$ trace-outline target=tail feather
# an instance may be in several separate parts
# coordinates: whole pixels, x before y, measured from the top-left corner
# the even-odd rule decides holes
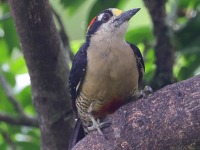
[[[68,148],[68,150],[71,150],[76,144],[77,143],[82,139],[85,137],[84,128],[83,130],[82,124],[80,119],[77,119],[76,123],[71,136]]]

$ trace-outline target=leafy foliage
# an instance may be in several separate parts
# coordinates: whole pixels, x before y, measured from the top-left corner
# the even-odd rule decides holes
[[[177,16],[177,24],[179,27],[179,29],[174,31],[176,42],[175,46],[177,54],[180,56],[175,60],[178,62],[175,67],[176,67],[180,68],[176,75],[177,79],[179,80],[183,80],[192,76],[199,73],[195,71],[199,68],[200,47],[200,32],[199,28],[200,24],[200,11],[198,7],[196,6],[200,6],[200,2],[194,1],[195,0],[191,1],[184,1],[180,3],[179,4],[180,8],[177,11],[182,13]],[[185,20],[183,25],[182,20]]]
[[[68,9],[70,14],[73,14],[76,10],[77,12],[78,8],[86,1],[80,0],[74,0],[76,1],[70,0],[60,0],[61,4]]]

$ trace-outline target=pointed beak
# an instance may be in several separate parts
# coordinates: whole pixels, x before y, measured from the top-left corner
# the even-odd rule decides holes
[[[125,22],[130,20],[140,9],[141,8],[134,8],[136,9],[129,10],[124,12],[117,17],[114,21],[116,24],[116,26],[118,26],[124,23]]]

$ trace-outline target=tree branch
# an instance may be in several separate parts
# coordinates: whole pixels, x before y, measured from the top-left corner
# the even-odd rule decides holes
[[[156,62],[155,62],[157,67],[156,72],[152,80],[152,81],[151,85],[154,90],[165,86],[174,82],[173,73],[174,56],[173,47],[170,40],[170,31],[166,23],[167,16],[166,13],[165,6],[166,0],[143,0],[145,5],[148,9],[153,23],[154,33],[156,40],[155,50]]]
[[[30,117],[25,114],[20,104],[16,98],[15,99],[13,92],[12,94],[12,90],[10,86],[2,74],[0,74],[0,83],[5,92],[7,96],[9,101],[10,101],[17,113],[17,117],[14,117],[12,116],[1,112],[0,115],[0,121],[3,121],[13,125],[22,125],[27,126],[38,127],[38,119],[36,118]]]
[[[8,123],[12,125],[18,125],[25,126],[38,127],[38,120],[37,118],[29,117],[26,116],[25,118],[25,116],[15,117],[1,112],[0,115],[0,121],[2,121]]]
[[[2,86],[2,87],[4,90],[7,96],[9,101],[10,101],[17,113],[19,113],[19,115],[23,116],[25,115],[23,110],[21,106],[18,102],[18,101],[14,96],[14,94],[13,94],[10,86],[7,82],[3,75],[1,73],[0,75],[0,83]]]
[[[134,102],[128,104],[122,107],[113,114],[106,118],[106,121],[111,121],[112,125],[108,128],[104,129],[103,132],[106,138],[94,131],[89,134],[76,145],[72,150],[87,149],[93,150],[98,149],[107,149],[111,150],[122,149],[128,150],[129,149],[154,149],[158,150],[171,149],[179,149],[183,150],[194,149],[200,149],[200,80],[200,75],[193,78],[174,84],[167,86],[160,90],[145,98],[140,99]]]
[[[54,9],[52,8],[53,13],[56,19],[57,20],[60,27],[60,29],[59,34],[63,43],[64,47],[64,49],[68,52],[71,62],[73,60],[74,56],[74,54],[73,54],[71,49],[70,46],[68,37],[65,30],[64,26],[60,17]]]
[[[41,131],[41,150],[66,150],[69,140],[69,136],[71,133],[73,127],[74,121],[68,89],[68,82],[69,72],[68,63],[67,57],[60,39],[59,35],[56,30],[54,22],[53,23],[52,12],[48,0],[22,0],[18,1],[14,0],[8,0],[11,8],[12,16],[13,16],[25,59],[28,69],[31,81],[32,96],[34,105],[38,114],[39,120],[39,124]]]

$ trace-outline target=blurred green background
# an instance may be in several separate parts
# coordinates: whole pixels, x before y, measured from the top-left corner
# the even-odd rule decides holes
[[[145,61],[146,71],[144,79],[146,84],[150,83],[156,68],[154,63],[155,59],[154,52],[155,39],[153,33],[151,19],[146,8],[141,0],[134,0],[130,1],[120,0],[111,1],[103,0],[89,0],[85,1],[81,0],[50,0],[51,5],[54,10],[59,16],[64,26],[70,42],[70,46],[74,54],[75,54],[80,46],[84,41],[85,34],[90,20],[102,10],[111,7],[115,7],[123,10],[127,10],[133,8],[142,8],[133,18],[130,23],[126,37],[127,40],[130,41],[138,46],[143,54]],[[166,5],[167,13],[167,23],[170,29],[170,38],[175,50],[175,64],[173,69],[175,81],[180,81],[196,75],[200,73],[200,1],[194,0],[169,0]],[[0,6],[0,74],[1,78],[5,79],[10,91],[17,100],[22,106],[26,114],[30,116],[35,116],[36,114],[33,107],[31,97],[29,76],[27,70],[16,32],[12,17],[11,17],[8,3],[1,1]],[[12,125],[0,121],[0,150],[14,149],[27,150],[35,150],[39,149],[40,141],[40,133],[38,128]],[[1,81],[0,88],[0,114],[7,114],[13,117],[18,117],[19,114],[17,114],[7,95]],[[58,31],[60,27],[56,18],[55,21]]]

